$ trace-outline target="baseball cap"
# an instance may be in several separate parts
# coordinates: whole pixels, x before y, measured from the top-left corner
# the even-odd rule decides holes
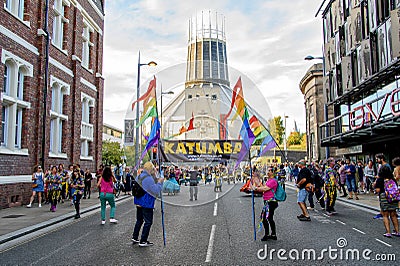
[[[299,161],[298,164],[303,165],[305,166],[306,164],[305,160],[303,159]]]

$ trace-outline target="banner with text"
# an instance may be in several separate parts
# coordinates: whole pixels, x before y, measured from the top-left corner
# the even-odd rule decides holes
[[[174,162],[215,162],[232,160],[236,160],[242,146],[242,140],[163,140],[161,145],[162,149],[162,154],[165,161]]]

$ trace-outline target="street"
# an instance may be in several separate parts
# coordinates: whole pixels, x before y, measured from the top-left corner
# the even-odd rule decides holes
[[[260,241],[264,233],[263,229],[257,233],[257,242],[253,238],[251,196],[238,192],[242,182],[229,185],[224,183],[223,192],[215,193],[212,184],[199,186],[199,201],[189,201],[189,187],[182,186],[181,192],[174,196],[164,195],[166,239],[166,246],[163,245],[160,204],[156,204],[154,220],[149,239],[155,246],[143,248],[132,244],[131,236],[135,219],[135,210],[131,198],[120,202],[117,206],[118,225],[108,224],[101,226],[99,210],[84,215],[78,220],[71,220],[44,234],[38,233],[37,237],[20,243],[0,253],[0,265],[187,265],[254,265],[258,264],[281,265],[297,264],[302,265],[315,265],[319,264],[332,265],[377,265],[376,258],[391,259],[385,265],[395,265],[394,259],[400,259],[400,238],[387,239],[382,236],[384,232],[382,220],[372,220],[374,212],[360,208],[337,203],[337,215],[328,218],[320,209],[310,211],[312,222],[300,222],[296,217],[300,212],[296,202],[296,193],[293,188],[287,187],[288,198],[285,202],[280,203],[275,215],[278,240]],[[258,226],[260,212],[262,207],[262,197],[255,197],[256,222]],[[354,259],[348,250],[359,252],[359,260]],[[312,249],[316,251],[315,260],[312,253],[307,254]]]

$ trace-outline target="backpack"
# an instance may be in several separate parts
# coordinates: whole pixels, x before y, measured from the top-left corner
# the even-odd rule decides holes
[[[137,198],[139,198],[143,196],[144,196],[145,192],[146,191],[142,188],[141,184],[139,184],[136,180],[136,179],[133,179],[132,182],[132,195]],[[138,179],[142,179],[139,175],[139,177]],[[143,180],[139,180],[141,181]]]
[[[400,193],[396,183],[393,179],[392,179],[385,181],[385,182],[384,186],[386,198],[389,203],[393,202],[394,201],[400,201]]]
[[[274,194],[275,199],[278,201],[282,202],[286,200],[287,196],[286,192],[285,191],[279,183],[277,184],[277,188],[275,192],[272,188],[272,191]]]

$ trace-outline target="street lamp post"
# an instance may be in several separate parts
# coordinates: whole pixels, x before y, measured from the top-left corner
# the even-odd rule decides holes
[[[324,119],[326,123],[328,120],[329,115],[328,114],[328,109],[326,101],[326,88],[323,88],[324,106]],[[318,60],[322,60],[323,67],[322,72],[323,72],[323,76],[325,76],[325,62],[324,57],[316,57],[309,55],[303,59],[308,61],[316,59]],[[326,146],[325,149],[325,159],[328,159],[330,156],[330,151],[328,146]],[[329,133],[327,129],[325,129],[325,137],[329,137]]]
[[[164,131],[162,126],[163,124],[163,105],[162,98],[163,100],[163,95],[173,95],[174,93],[173,91],[169,91],[165,92],[162,91],[162,87],[161,85],[161,90],[160,103],[161,107],[160,105],[160,118],[161,134],[161,139],[163,136],[163,131]]]
[[[136,102],[136,125],[135,138],[136,136],[135,143],[135,162],[137,163],[139,156],[138,157],[139,149],[139,127],[136,126],[139,124],[139,104],[140,103]],[[140,92],[140,67],[145,65],[152,66],[156,66],[157,64],[156,62],[152,61],[151,61],[148,63],[144,64],[140,63],[140,52],[139,50],[138,59],[138,67],[137,78],[136,101],[138,101]]]
[[[285,158],[287,161],[287,142],[286,138],[287,140],[286,127],[286,119],[290,117],[286,115],[284,115],[284,129],[285,127],[284,136],[284,144]]]

